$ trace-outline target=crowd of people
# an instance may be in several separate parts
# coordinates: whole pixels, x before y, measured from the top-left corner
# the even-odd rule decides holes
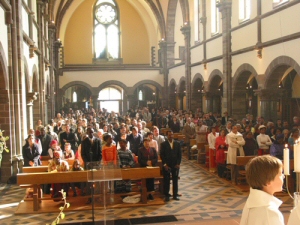
[[[231,164],[231,179],[232,183],[237,183],[237,176],[236,155],[261,155],[270,154],[282,160],[284,145],[287,144],[290,151],[290,157],[293,158],[293,146],[299,138],[300,121],[298,117],[294,117],[292,123],[279,119],[275,122],[270,120],[266,121],[261,116],[254,119],[252,115],[247,115],[239,120],[231,118],[226,111],[222,116],[217,113],[203,113],[199,107],[195,112],[183,110],[154,109],[150,110],[146,107],[142,107],[135,110],[133,108],[123,115],[114,112],[110,113],[103,109],[97,111],[92,108],[73,111],[71,108],[66,114],[63,110],[55,118],[50,120],[48,124],[42,124],[41,120],[37,121],[36,129],[29,129],[29,135],[23,148],[24,166],[40,166],[40,156],[50,156],[57,165],[56,158],[59,157],[59,164],[69,159],[76,159],[76,163],[87,169],[90,162],[101,161],[106,165],[120,163],[120,168],[132,167],[136,164],[143,166],[155,166],[160,157],[164,168],[163,172],[165,181],[173,179],[173,198],[178,201],[178,176],[181,160],[181,148],[184,144],[189,150],[190,139],[196,139],[196,143],[208,142],[210,150],[214,151],[216,158],[214,159],[218,166],[218,175],[222,176],[224,165]],[[179,143],[173,139],[173,133],[180,133],[185,134],[185,143]],[[147,185],[149,193],[148,198],[153,199],[151,192],[155,189],[153,179],[147,179]],[[161,128],[170,128],[171,132],[165,136],[160,134]],[[164,185],[166,200],[169,201],[169,185]],[[59,166],[55,170],[68,170],[69,168]],[[177,150],[170,152],[170,148]],[[49,166],[49,171],[53,170]],[[84,187],[80,183],[79,187]]]

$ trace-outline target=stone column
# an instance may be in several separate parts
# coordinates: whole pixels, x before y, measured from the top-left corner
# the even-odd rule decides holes
[[[4,177],[1,177],[2,180],[6,179],[10,175],[15,175],[18,171],[18,162],[21,159],[22,145],[24,139],[22,131],[23,129],[22,124],[23,115],[21,110],[22,108],[21,95],[22,91],[21,80],[24,75],[23,66],[24,66],[23,57],[23,39],[22,16],[22,0],[17,0],[15,1],[11,1],[12,13],[14,23],[11,26],[11,43],[9,51],[9,58],[11,59],[9,67],[10,74],[9,79],[9,83],[10,91],[9,95],[10,103],[10,118],[11,122],[10,127],[10,158],[6,160],[5,165],[1,165],[4,171]],[[26,115],[26,112],[23,113]]]
[[[260,113],[258,112],[259,115],[265,118],[266,121],[270,119],[273,119],[273,121],[276,121],[277,118],[280,113],[280,109],[282,102],[281,103],[281,98],[282,92],[279,90],[272,90],[260,89],[262,90],[257,90],[255,91],[259,98],[260,102]]]
[[[56,34],[56,30],[54,25],[51,23],[50,22],[48,26],[49,38],[49,59],[50,65],[49,69],[50,83],[50,108],[51,106],[50,113],[50,118],[54,118],[56,116],[55,113],[55,100],[56,94],[58,91],[58,89],[56,89],[55,69],[55,48],[54,43]]]
[[[223,88],[222,111],[222,113],[226,111],[228,111],[229,115],[233,114],[232,113],[232,81],[231,54],[230,56],[231,50],[231,30],[230,32],[231,26],[231,11],[232,1],[230,0],[220,0],[217,6],[222,16],[222,27],[223,59],[223,73],[224,77]]]
[[[53,44],[53,58],[54,68],[56,68],[56,70],[54,72],[55,85],[54,89],[56,94],[55,97],[55,107],[56,111],[57,111],[61,110],[62,106],[62,98],[64,94],[62,90],[60,90],[59,85],[59,77],[60,73],[59,68],[59,58],[60,48],[62,48],[62,44],[60,40],[56,40]]]
[[[160,59],[159,57],[160,63],[159,61],[161,68],[162,66],[162,71],[161,71],[164,77],[164,84],[162,96],[163,96],[162,102],[162,106],[168,106],[168,74],[167,57],[167,46],[168,46],[166,41],[165,40],[161,40],[159,43],[160,51]]]
[[[180,30],[184,36],[185,44],[185,68],[186,86],[186,105],[187,109],[191,109],[191,69],[190,67],[191,61],[190,44],[191,28],[189,24],[185,23],[181,28]]]
[[[40,99],[39,97],[40,105],[40,118],[43,122],[43,124],[47,124],[46,118],[45,101],[45,70],[44,66],[45,54],[45,50],[44,35],[43,31],[44,25],[45,4],[43,0],[41,0],[37,0],[37,15],[39,28],[38,31],[38,46],[40,51],[39,62],[39,80],[40,94]]]

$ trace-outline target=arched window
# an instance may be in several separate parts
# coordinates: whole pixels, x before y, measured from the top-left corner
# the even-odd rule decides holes
[[[219,12],[217,6],[217,1],[215,0],[211,0],[211,32],[212,34],[216,34],[219,33]]]
[[[123,91],[121,91],[113,87],[109,87],[102,89],[99,93],[98,99],[100,102],[100,108],[104,108],[107,109],[108,112],[114,111],[115,112],[120,112],[119,107],[120,107],[120,103],[122,103],[122,101]]]
[[[74,90],[72,98],[73,102],[77,102],[77,94]]]
[[[120,58],[120,53],[119,48],[120,44],[119,19],[119,15],[117,6],[114,0],[98,0],[94,7],[94,49],[95,59],[110,60],[116,59]]]
[[[239,18],[240,22],[242,22],[246,20],[250,19],[251,7],[251,0],[239,0]]]
[[[138,94],[138,97],[139,101],[143,101],[143,93],[141,89]]]

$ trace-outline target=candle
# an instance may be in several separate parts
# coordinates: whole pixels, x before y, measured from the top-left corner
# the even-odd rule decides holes
[[[290,167],[289,162],[290,164],[289,153],[289,148],[288,150],[287,145],[286,143],[284,150],[284,159],[283,157],[284,161],[284,175],[290,175]]]
[[[294,148],[294,171],[299,173],[300,171],[300,145],[298,141],[296,143],[295,141]]]

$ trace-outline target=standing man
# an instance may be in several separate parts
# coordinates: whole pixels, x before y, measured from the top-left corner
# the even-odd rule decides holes
[[[88,163],[95,162],[96,164],[99,163],[99,166],[102,158],[102,144],[100,139],[95,137],[93,134],[94,132],[93,128],[89,127],[87,129],[87,136],[82,142],[81,152],[81,156],[84,162],[84,166],[85,170],[92,169],[88,164]],[[86,194],[89,195],[91,194],[92,184],[88,183],[87,187]],[[87,204],[91,204],[92,202],[92,198],[90,197],[86,203]],[[92,167],[94,166],[93,164]]]
[[[46,129],[45,127],[41,127],[40,130],[40,135],[38,137],[40,140],[42,148],[41,156],[48,156],[48,150],[50,146],[50,144],[52,141],[52,137],[46,133]]]
[[[93,136],[94,131],[93,128],[89,128],[91,127],[87,128],[87,133],[88,137],[87,137],[82,141],[81,156],[84,162],[85,169],[89,169],[87,167],[87,163],[92,162],[100,162],[102,158],[102,144],[100,139]]]
[[[65,150],[65,143],[70,143],[71,145],[71,149],[74,150],[75,150],[75,145],[76,139],[75,135],[70,129],[70,125],[68,124],[66,124],[65,128],[65,132],[62,132],[60,135],[59,140],[60,138],[61,149]]]
[[[174,200],[180,200],[178,197],[178,176],[181,162],[181,158],[182,156],[180,143],[174,140],[173,137],[173,132],[168,130],[167,135],[167,140],[162,143],[161,146],[161,150],[160,154],[163,166],[164,188],[165,200],[167,203],[170,199],[169,191],[170,189],[170,175],[172,174],[173,197]]]

